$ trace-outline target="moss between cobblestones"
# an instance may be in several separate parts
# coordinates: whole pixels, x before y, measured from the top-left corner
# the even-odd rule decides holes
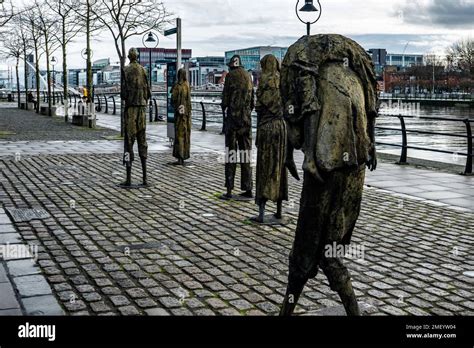
[[[4,131],[0,130],[0,138],[7,136],[15,135],[16,133],[8,131]]]

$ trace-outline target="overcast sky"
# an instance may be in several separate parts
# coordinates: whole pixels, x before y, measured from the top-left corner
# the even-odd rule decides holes
[[[385,48],[392,53],[402,53],[408,43],[406,53],[421,53],[436,52],[441,55],[447,46],[460,38],[473,37],[474,0],[393,0],[389,1],[373,0],[320,0],[323,10],[321,19],[312,29],[312,33],[339,33],[353,38],[366,48]],[[164,0],[168,10],[183,19],[183,48],[192,48],[193,56],[214,55],[223,55],[226,50],[263,45],[275,45],[288,46],[305,33],[305,27],[295,16],[295,1],[291,0]],[[118,61],[113,44],[107,33],[103,33],[98,41],[93,42],[94,60],[109,57],[114,61]],[[85,64],[79,53],[85,47],[84,38],[79,38],[70,48],[69,67],[81,67]],[[160,47],[175,47],[175,36],[170,37],[160,37]],[[141,38],[131,39],[127,46],[141,45]],[[59,51],[55,56],[60,57]]]

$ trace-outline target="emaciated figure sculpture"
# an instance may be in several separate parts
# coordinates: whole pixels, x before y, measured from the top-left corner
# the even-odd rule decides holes
[[[259,215],[255,222],[261,223],[265,223],[265,209],[267,201],[272,201],[277,203],[277,211],[274,217],[279,220],[282,219],[282,202],[288,200],[288,172],[286,167],[287,149],[287,132],[286,123],[283,117],[283,106],[280,93],[280,64],[274,55],[267,55],[261,60],[262,74],[257,92],[256,110],[258,117],[258,123],[256,145],[258,149],[257,162],[256,189],[256,203],[259,207]]]
[[[252,196],[253,183],[251,166],[252,148],[252,124],[251,115],[254,105],[254,97],[253,84],[249,74],[242,65],[240,56],[236,55],[231,60],[229,64],[230,71],[226,78],[222,100],[222,108],[226,114],[224,123],[226,154],[227,154],[225,170],[227,194],[223,197],[229,200],[233,198],[232,192],[234,188],[235,172],[236,174],[237,151],[239,155],[242,173],[241,178],[241,190],[244,191],[240,196],[251,200]]]
[[[366,165],[370,170],[375,170],[377,165],[374,134],[375,120],[377,116],[377,105],[376,82],[373,65],[369,56],[356,42],[339,35],[319,35],[301,38],[289,50],[282,65],[281,88],[291,143],[298,149],[302,149],[305,155],[304,168],[304,182],[300,208],[299,219],[289,265],[289,284],[280,315],[291,315],[307,281],[317,275],[319,266],[323,270],[329,281],[332,290],[338,292],[348,315],[356,316],[361,314],[352,286],[350,275],[333,246],[346,246],[350,244],[353,231],[360,213]]]
[[[188,83],[185,69],[180,69],[178,72],[178,80],[172,90],[172,101],[175,112],[175,138],[174,143],[173,156],[178,159],[178,165],[184,165],[184,161],[190,158],[190,146],[192,122],[191,114],[192,116],[191,93],[189,83]]]
[[[120,185],[124,187],[131,187],[131,176],[132,164],[134,160],[134,154],[133,147],[136,139],[138,141],[139,155],[141,160],[143,175],[143,185],[147,186],[147,170],[146,163],[148,155],[148,147],[146,137],[146,108],[151,97],[151,92],[149,88],[147,76],[144,68],[137,62],[138,56],[138,52],[136,48],[131,48],[128,57],[131,63],[123,70],[121,94],[121,99],[125,101],[125,109],[124,114],[125,128],[124,165],[126,165],[127,173],[126,182]]]

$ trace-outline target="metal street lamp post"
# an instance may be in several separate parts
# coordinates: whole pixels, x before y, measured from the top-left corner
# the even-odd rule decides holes
[[[299,20],[307,26],[307,35],[310,36],[311,30],[311,25],[316,23],[317,22],[318,22],[321,17],[322,11],[322,7],[319,1],[320,0],[317,0],[317,4],[319,8],[319,10],[315,7],[314,2],[313,0],[305,0],[305,5],[299,9],[298,9],[300,1],[301,0],[298,0],[296,6],[296,14]],[[319,12],[318,16],[314,21],[304,20],[300,17],[300,13],[298,12],[311,13]]]
[[[51,63],[53,67],[53,84],[53,105],[56,105],[55,86],[56,81],[55,74],[55,65],[57,64],[57,60],[55,56],[54,55],[51,59]]]
[[[152,32],[148,33],[150,34],[145,34],[142,40],[145,47],[149,49],[149,87],[151,91],[151,93],[153,92],[152,83],[153,83],[152,78],[152,51],[153,49],[158,47],[159,43],[159,39],[157,35]],[[149,106],[149,121],[153,123],[153,103],[152,98],[150,95]]]

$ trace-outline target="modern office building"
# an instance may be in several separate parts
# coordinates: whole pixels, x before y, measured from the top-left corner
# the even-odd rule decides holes
[[[177,58],[177,49],[159,48],[153,48],[151,53],[152,75],[152,79],[153,83],[159,83],[164,81],[164,75],[166,68],[167,63],[171,63],[176,62]],[[146,68],[147,72],[149,70],[150,62],[150,49],[141,47],[142,48],[138,48],[139,56],[138,60],[141,65]],[[191,60],[192,54],[192,49],[182,49],[182,63],[185,64]]]
[[[92,67],[93,71],[96,70],[102,70],[110,65],[110,58],[104,58],[106,59],[101,59],[94,61]]]
[[[83,69],[69,69],[68,72],[68,82],[69,86],[74,87],[79,87],[79,74],[86,71]]]
[[[218,84],[224,72],[227,71],[227,66],[225,63],[225,57],[210,56],[206,57],[200,57],[192,58],[189,63],[188,67],[189,71],[190,85],[194,87],[197,87],[209,84]]]
[[[386,66],[395,66],[399,70],[403,70],[410,67],[415,66],[424,65],[424,56],[419,54],[393,54],[387,53],[387,49],[370,49],[366,52],[371,56],[375,66],[376,73],[380,76]]]
[[[406,68],[414,66],[420,66],[424,64],[424,56],[419,54],[388,54],[387,56],[386,65],[395,66],[399,68]]]
[[[250,70],[258,72],[261,71],[260,61],[264,56],[268,54],[272,54],[281,62],[285,56],[289,48],[284,47],[268,46],[260,46],[251,48],[239,49],[225,52],[225,59],[227,64],[234,55],[240,55],[243,65],[246,70]]]

